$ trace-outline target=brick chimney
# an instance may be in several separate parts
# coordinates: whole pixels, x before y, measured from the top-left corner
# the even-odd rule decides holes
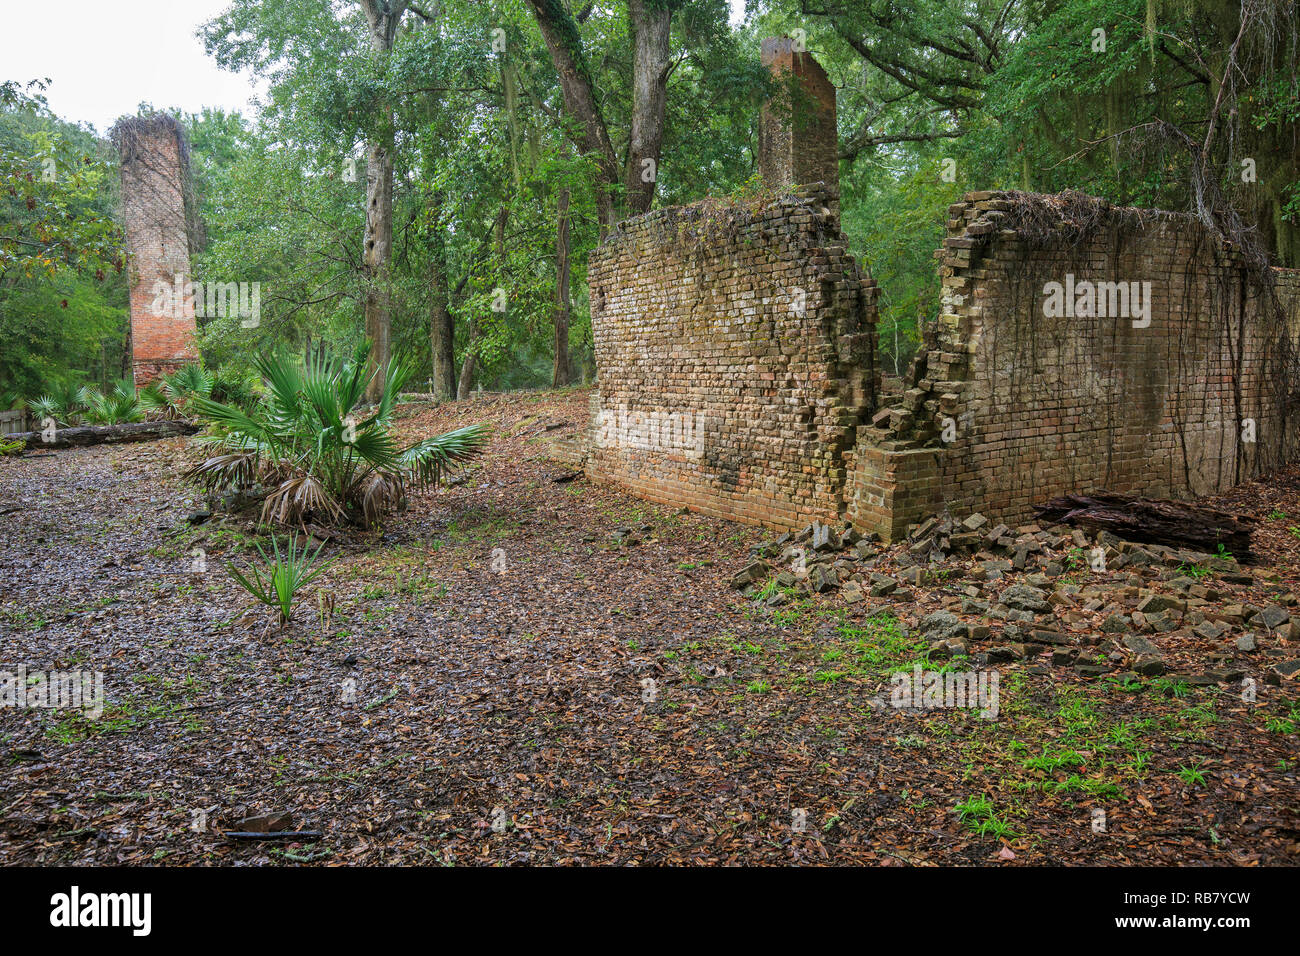
[[[196,330],[193,298],[186,294],[186,284],[192,280],[184,199],[185,175],[183,133],[177,121],[162,113],[152,116],[120,120],[113,133],[121,154],[121,205],[129,262],[132,373],[138,388],[177,368],[199,358],[194,340]]]
[[[824,182],[832,200],[839,200],[836,92],[826,73],[809,52],[797,50],[797,41],[789,37],[773,37],[762,40],[761,61],[781,87],[762,108],[759,129],[759,170],[768,186],[780,188],[817,182]]]

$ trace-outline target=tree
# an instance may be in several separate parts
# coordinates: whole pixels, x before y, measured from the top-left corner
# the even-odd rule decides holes
[[[556,211],[556,250],[557,272],[555,301],[552,387],[560,387],[570,384],[572,377],[568,338],[571,318],[570,277],[570,247],[569,222],[570,190],[563,186],[557,194]]]
[[[121,272],[121,232],[104,207],[109,170],[93,139],[77,128],[59,122],[47,111],[43,99],[31,97],[18,83],[8,81],[0,85],[0,106],[7,119],[4,138],[0,140],[0,187],[5,203],[0,219],[0,281],[18,274],[28,278],[42,273],[52,280],[61,269],[88,271],[101,278],[106,267]]]
[[[114,157],[107,145],[85,129],[61,121],[50,113],[41,92],[44,83],[0,83],[0,342],[0,409],[21,400],[74,390],[89,378],[105,386],[116,379],[123,363],[126,334],[126,287],[121,230],[113,220]]]
[[[366,396],[368,401],[378,402],[390,359],[391,347],[391,319],[389,311],[389,261],[391,254],[393,227],[393,159],[394,139],[391,104],[381,102],[366,154],[366,222],[363,246],[365,271],[370,282],[365,299],[365,330],[371,345],[371,377]],[[407,7],[407,0],[358,0],[366,16],[369,27],[370,49],[376,61],[376,72],[382,72],[384,59],[391,50],[398,26]]]
[[[575,20],[559,0],[528,0],[559,77],[566,112],[579,128],[578,145],[581,150],[593,158],[597,173],[597,200],[602,236],[614,226],[620,217],[617,211],[618,164],[603,114],[598,104],[594,80],[588,64]]]

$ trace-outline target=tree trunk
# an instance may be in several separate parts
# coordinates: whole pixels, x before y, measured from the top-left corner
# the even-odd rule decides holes
[[[478,336],[477,321],[471,320],[466,356],[461,368],[456,395],[457,400],[463,400],[469,397],[477,369],[477,358],[474,351]]]
[[[430,336],[432,363],[433,395],[437,400],[448,400],[456,397],[454,346],[454,320],[450,310],[446,278],[441,259],[441,249],[437,249],[431,257],[430,280],[432,299],[430,317]]]
[[[379,108],[382,112],[367,148],[367,180],[363,267],[368,284],[365,300],[365,330],[371,345],[369,369],[375,375],[367,387],[366,401],[376,402],[382,392],[390,360],[390,261],[393,227],[393,157],[394,137],[392,108],[384,102]],[[409,0],[360,0],[369,25],[371,54],[379,60],[391,50],[398,25]]]
[[[1147,499],[1137,496],[1101,491],[1088,494],[1066,494],[1035,507],[1039,521],[1065,524],[1097,531],[1104,530],[1129,541],[1157,543],[1178,548],[1193,548],[1203,551],[1213,551],[1220,545],[1238,559],[1249,559],[1251,536],[1258,522],[1253,517],[1234,514],[1189,503],[1164,499]]]
[[[557,243],[556,248],[557,270],[554,321],[554,341],[553,388],[571,384],[572,376],[568,341],[571,311],[570,288],[570,254],[569,221],[570,190],[562,187],[557,196]]]
[[[628,207],[632,214],[648,212],[654,197],[661,154],[666,104],[672,5],[662,0],[629,0],[628,8],[633,32],[633,108],[628,158],[625,173],[625,185]]]
[[[368,281],[365,302],[365,330],[371,346],[369,372],[375,375],[367,387],[366,401],[376,403],[382,391],[391,356],[390,351],[391,318],[390,313],[389,263],[392,238],[392,184],[393,162],[390,144],[376,141],[367,149],[367,212],[364,251],[364,268]]]
[[[134,383],[133,328],[130,315],[128,314],[126,322],[124,349],[121,362],[121,379],[130,377]]]
[[[468,398],[478,371],[478,360],[475,350],[481,331],[480,325],[476,317],[471,317],[470,327],[466,349],[466,356],[461,368],[457,390],[457,400],[463,400]],[[499,207],[493,228],[493,242],[497,259],[497,277],[504,281],[507,271],[505,237],[509,216],[509,207],[503,204]]]
[[[566,111],[579,125],[581,130],[580,146],[583,152],[595,158],[597,164],[596,201],[602,240],[618,221],[618,214],[612,192],[619,182],[618,165],[614,149],[596,99],[594,85],[583,53],[577,25],[563,5],[553,0],[528,0],[559,77]]]

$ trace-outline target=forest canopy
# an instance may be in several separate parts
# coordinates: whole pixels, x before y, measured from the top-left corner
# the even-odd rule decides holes
[[[1262,262],[1300,267],[1300,18],[1293,0],[751,0],[744,23],[732,25],[726,0],[440,0],[238,0],[199,30],[207,52],[222,66],[264,79],[267,93],[255,116],[142,103],[138,113],[170,112],[184,128],[198,223],[191,255],[199,280],[261,284],[261,318],[254,328],[233,315],[200,318],[199,345],[204,364],[237,379],[273,349],[352,351],[368,339],[375,363],[400,353],[413,367],[412,388],[450,398],[472,390],[568,385],[594,376],[586,255],[621,219],[656,207],[755,190],[758,111],[771,83],[758,58],[763,36],[792,35],[817,57],[837,88],[843,222],[852,247],[882,286],[880,338],[887,371],[897,371],[916,345],[918,325],[938,311],[933,259],[949,204],[970,189],[1080,190],[1123,204],[1188,211]],[[0,87],[0,402],[6,406],[84,382],[108,386],[130,370],[124,254],[118,217],[117,153],[98,131],[53,115],[33,77],[12,77]]]

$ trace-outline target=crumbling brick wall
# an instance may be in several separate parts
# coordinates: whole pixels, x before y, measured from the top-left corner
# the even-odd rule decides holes
[[[191,279],[189,242],[185,205],[185,144],[182,129],[172,117],[161,115],[124,119],[113,130],[120,154],[121,210],[129,256],[132,369],[136,385],[141,386],[180,366],[196,360],[194,303],[184,288]]]
[[[843,517],[892,541],[930,513],[977,511],[1013,523],[1058,493],[1101,489],[1176,497],[1214,493],[1296,457],[1299,371],[1300,272],[1256,271],[1194,219],[1170,213],[1119,208],[1079,194],[974,193],[952,207],[940,265],[943,305],[905,379],[902,404],[878,411],[874,332],[876,288],[848,254],[839,228],[834,88],[819,65],[787,37],[764,40],[762,60],[780,83],[760,119],[760,169],[769,187],[792,192],[775,203],[749,207],[711,202],[654,212],[625,223],[590,257],[589,280],[599,382],[586,443],[588,472],[623,484],[645,498],[744,521],[782,527]]]
[[[1194,220],[1181,214],[1119,208],[1078,194],[1055,197],[985,191],[951,207],[947,238],[941,251],[942,310],[906,376],[903,404],[879,412],[852,453],[846,494],[849,518],[859,527],[895,539],[927,514],[981,511],[1006,522],[1030,517],[1034,506],[1062,492],[1105,489],[1155,496],[1195,496],[1223,490],[1294,457],[1296,450],[1296,323],[1300,273],[1279,271],[1261,277]]]
[[[875,406],[876,376],[873,362],[876,286],[849,254],[824,186],[803,187],[774,202],[728,203],[713,201],[655,211],[623,223],[589,258],[589,284],[598,379],[589,444],[588,473],[622,484],[640,496],[706,513],[776,527],[790,527],[843,510],[844,456]]]

